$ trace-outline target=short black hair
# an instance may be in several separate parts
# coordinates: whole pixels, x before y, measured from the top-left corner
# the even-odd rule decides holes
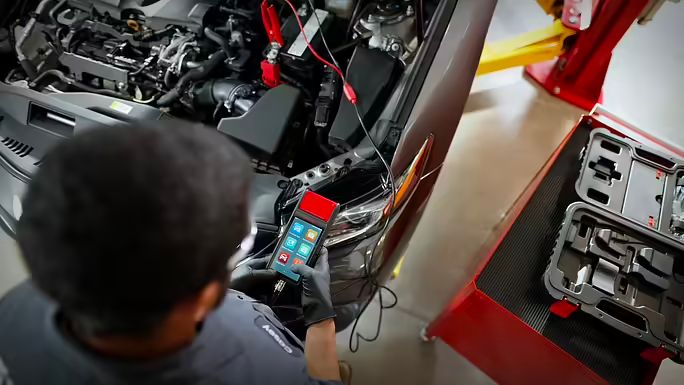
[[[227,261],[249,230],[248,199],[251,170],[248,159],[238,146],[214,130],[184,122],[167,120],[163,122],[148,122],[92,129],[63,142],[51,151],[29,186],[23,202],[23,214],[17,226],[17,240],[34,283],[56,301],[65,314],[93,334],[146,334],[163,321],[174,305],[198,292],[211,281],[228,279]]]

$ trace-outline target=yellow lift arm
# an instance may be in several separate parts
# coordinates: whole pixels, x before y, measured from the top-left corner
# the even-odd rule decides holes
[[[564,50],[565,39],[575,34],[575,31],[564,26],[561,19],[556,19],[553,24],[544,28],[501,41],[485,44],[477,72],[480,75],[489,73],[513,67],[522,66],[550,60],[562,54]]]
[[[566,38],[575,34],[577,30],[566,27],[563,23],[562,18],[564,0],[536,0],[540,7],[548,14],[554,16],[554,22],[549,26],[498,42],[486,43],[483,49],[477,74],[481,75],[513,67],[527,65],[550,60],[564,53]]]

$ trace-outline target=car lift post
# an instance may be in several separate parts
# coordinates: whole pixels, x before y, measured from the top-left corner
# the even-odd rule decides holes
[[[602,88],[612,55],[613,50],[632,24],[642,13],[650,0],[599,0],[593,10],[593,15],[590,26],[585,30],[577,34],[576,40],[569,49],[555,61],[534,64],[526,67],[526,73],[548,91],[557,97],[581,108],[588,110],[601,101]]]
[[[515,66],[526,65],[525,73],[553,95],[588,111],[597,103],[601,102],[602,88],[610,62],[613,50],[636,19],[642,23],[649,20],[665,0],[538,0],[539,5],[556,18],[551,26],[515,37],[501,42],[491,43],[485,46],[478,71],[479,75]]]

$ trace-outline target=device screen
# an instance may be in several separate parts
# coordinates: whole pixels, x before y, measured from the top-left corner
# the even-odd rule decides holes
[[[298,264],[306,264],[312,258],[321,237],[322,229],[307,222],[297,217],[295,217],[285,235],[281,247],[277,250],[276,257],[271,267],[282,274],[296,282],[300,280],[300,275],[291,271],[292,266]]]

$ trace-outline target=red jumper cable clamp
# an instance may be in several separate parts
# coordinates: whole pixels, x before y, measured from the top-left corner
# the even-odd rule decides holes
[[[282,84],[280,73],[280,66],[277,60],[280,49],[284,44],[281,32],[281,27],[278,15],[273,5],[269,5],[267,0],[261,2],[261,14],[263,23],[270,42],[266,57],[261,63],[262,75],[262,80],[267,87],[272,88]]]
[[[272,88],[277,86],[282,83],[280,73],[280,66],[277,60],[278,55],[281,47],[277,42],[270,43],[266,57],[261,63],[262,76],[262,80],[267,87]]]

